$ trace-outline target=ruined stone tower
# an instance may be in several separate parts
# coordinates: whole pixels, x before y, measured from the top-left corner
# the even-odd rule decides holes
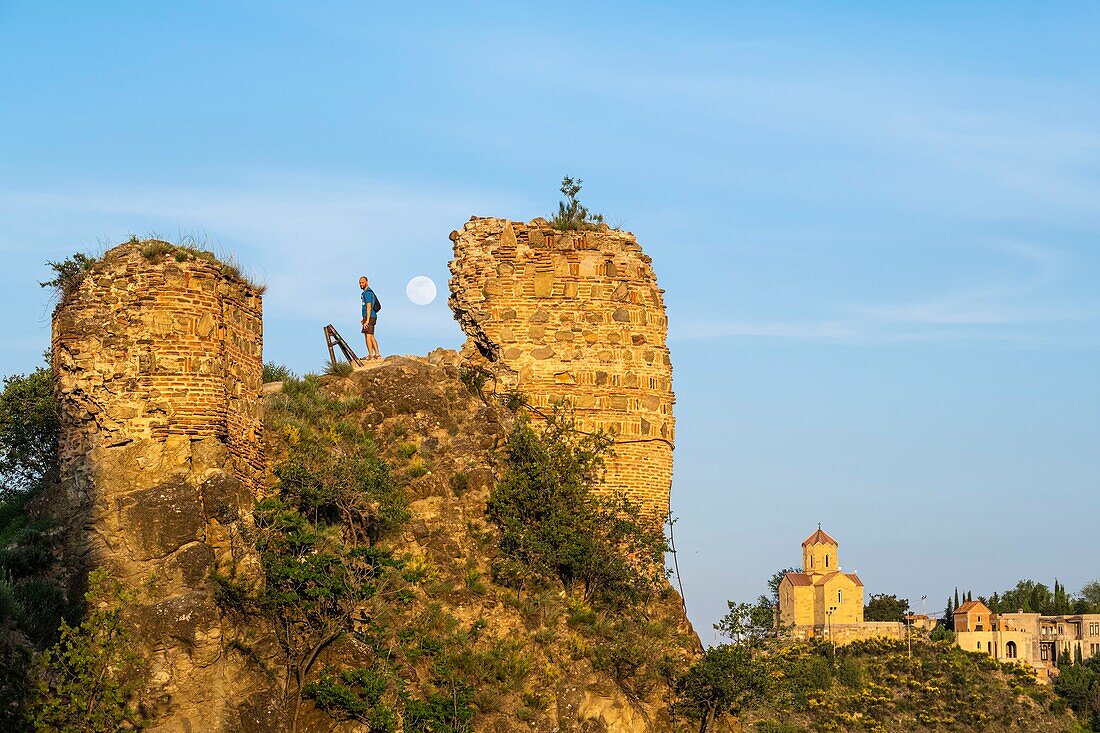
[[[561,401],[573,407],[581,430],[603,429],[615,434],[614,456],[608,460],[604,486],[608,491],[621,491],[653,517],[664,517],[669,510],[674,432],[671,362],[666,344],[667,322],[662,296],[651,263],[632,234],[602,227],[589,231],[558,232],[539,218],[527,224],[500,219],[475,217],[453,234],[454,258],[451,264],[451,307],[468,338],[463,352],[480,354],[494,364],[499,379],[523,390],[534,406],[544,408]]]
[[[74,531],[80,568],[104,566],[140,595],[128,610],[150,664],[151,680],[159,706],[152,729],[195,730],[263,729],[272,710],[266,680],[248,667],[229,643],[245,633],[223,618],[214,601],[213,572],[244,574],[244,581],[262,577],[248,533],[254,497],[262,482],[260,391],[262,366],[261,296],[251,285],[208,253],[155,241],[133,242],[110,249],[63,299],[54,313],[52,342],[55,385],[61,413],[60,445],[62,497],[57,510]]]

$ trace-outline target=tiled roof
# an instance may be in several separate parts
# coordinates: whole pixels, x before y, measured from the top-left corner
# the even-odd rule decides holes
[[[856,573],[842,573],[846,576],[853,581],[855,585],[863,587],[863,583]]]
[[[971,600],[963,603],[952,613],[956,613],[968,612],[978,607],[980,607],[988,611],[990,610],[980,601]]]
[[[819,527],[816,531],[807,538],[802,544],[804,546],[815,544],[828,544],[839,545],[836,541],[823,530]]]
[[[787,573],[785,577],[790,581],[792,585],[799,586],[809,586],[813,585],[811,577],[805,573]]]

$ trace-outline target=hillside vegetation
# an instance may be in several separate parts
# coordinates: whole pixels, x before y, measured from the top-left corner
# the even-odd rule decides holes
[[[341,720],[357,731],[448,731],[670,730],[672,682],[697,652],[697,641],[663,575],[664,538],[659,529],[635,523],[632,508],[616,499],[602,499],[591,492],[608,440],[574,431],[564,414],[527,420],[518,394],[504,399],[518,414],[481,392],[477,374],[409,359],[392,361],[352,375],[290,379],[265,405],[266,436],[277,491],[257,505],[258,545],[268,582],[261,595],[223,578],[225,607],[271,620],[279,631],[282,656],[260,662],[288,674],[288,715],[300,730],[326,730]]]
[[[910,659],[905,642],[880,640],[860,642],[836,648],[835,657],[830,645],[822,643],[791,645],[767,654],[769,692],[765,702],[743,714],[743,729],[766,733],[779,733],[847,731],[873,733],[952,731],[1003,731],[1068,732],[1088,730],[1080,726],[1050,686],[1039,686],[1025,667],[998,663],[987,655],[967,652],[948,643],[914,639]]]

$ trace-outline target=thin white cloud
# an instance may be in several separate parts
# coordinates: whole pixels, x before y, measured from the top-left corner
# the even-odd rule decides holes
[[[835,306],[824,309],[830,313],[818,320],[724,321],[691,321],[679,330],[674,338],[689,340],[729,338],[764,338],[843,342],[888,342],[917,341],[936,342],[960,338],[1002,341],[1041,341],[1044,337],[1025,327],[1085,322],[1100,320],[1100,303],[1066,303],[1057,301],[1057,285],[1063,272],[1063,255],[1055,248],[1020,242],[994,242],[987,247],[1003,256],[1002,264],[1012,270],[1012,275],[995,274],[967,289],[916,301],[888,304]]]

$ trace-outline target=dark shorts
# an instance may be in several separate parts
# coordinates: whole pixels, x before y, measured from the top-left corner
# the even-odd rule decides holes
[[[372,317],[367,323],[362,326],[362,330],[363,334],[374,335],[377,319]]]

